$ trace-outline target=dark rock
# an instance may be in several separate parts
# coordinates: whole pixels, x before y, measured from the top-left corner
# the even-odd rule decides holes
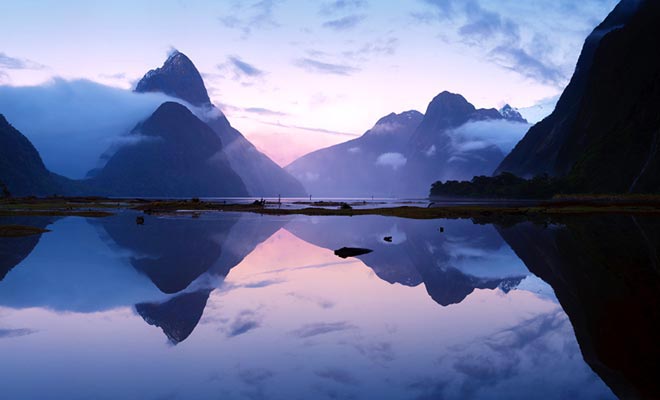
[[[386,242],[391,243],[393,240],[392,236],[387,236],[382,239]]]
[[[372,252],[372,250],[359,248],[352,248],[344,247],[342,248],[334,251],[334,254],[341,258],[357,257],[358,256],[367,254]]]

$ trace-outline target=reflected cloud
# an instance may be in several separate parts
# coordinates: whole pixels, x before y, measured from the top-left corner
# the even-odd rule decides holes
[[[0,328],[0,339],[6,338],[10,338],[19,337],[30,335],[36,333],[37,331],[29,329],[12,329]]]
[[[299,338],[308,338],[321,335],[337,332],[349,330],[356,329],[356,326],[344,321],[345,322],[325,323],[317,323],[307,324],[298,329],[291,332],[291,334]]]

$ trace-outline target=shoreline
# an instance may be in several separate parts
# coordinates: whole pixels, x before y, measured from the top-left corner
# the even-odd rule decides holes
[[[377,205],[383,202],[359,202],[341,205],[343,203],[295,202],[300,208],[279,207],[277,202],[243,204],[210,202],[196,199],[184,200],[115,199],[96,197],[13,198],[0,200],[0,217],[23,216],[73,216],[103,218],[123,210],[133,210],[155,215],[176,214],[195,214],[212,211],[223,212],[246,212],[267,215],[351,216],[375,215],[417,219],[466,218],[476,218],[498,216],[533,216],[611,214],[638,214],[660,215],[660,197],[619,196],[616,200],[607,201],[600,197],[583,197],[577,198],[560,198],[551,200],[522,202],[515,200],[510,201],[486,202],[479,199],[463,199],[463,204],[457,202],[453,204],[432,203],[427,207],[419,207],[402,205],[393,207],[359,207],[363,205]]]

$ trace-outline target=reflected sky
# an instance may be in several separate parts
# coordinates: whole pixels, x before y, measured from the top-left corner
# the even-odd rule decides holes
[[[144,227],[135,225],[135,215],[129,213],[102,220],[63,218],[49,225],[52,232],[42,235],[34,249],[0,281],[0,381],[5,399],[80,399],[180,399],[201,398],[248,399],[334,398],[431,399],[563,398],[608,399],[614,395],[583,360],[570,322],[548,285],[531,274],[491,225],[476,225],[469,221],[418,221],[369,216],[348,218],[270,217],[247,214],[214,214],[197,219],[147,217]],[[170,276],[173,270],[194,266],[195,276],[182,274],[175,293],[163,289],[158,273]],[[375,251],[359,258],[339,259],[332,250],[344,246],[362,246]],[[461,290],[445,304],[440,304],[448,290],[458,286]],[[136,259],[155,262],[147,272]],[[381,240],[386,235],[394,237],[392,244]],[[190,237],[181,239],[182,229]]]

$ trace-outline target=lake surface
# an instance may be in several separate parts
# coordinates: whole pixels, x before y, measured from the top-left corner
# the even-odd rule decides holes
[[[584,217],[558,221],[529,221],[413,220],[374,216],[346,217],[270,216],[232,213],[207,213],[198,218],[146,216],[145,225],[136,225],[136,213],[124,212],[104,219],[32,217],[1,218],[1,224],[18,223],[46,227],[52,232],[24,238],[0,238],[0,398],[9,399],[559,399],[647,398],[658,393],[660,219],[624,216]],[[374,250],[358,257],[342,259],[333,253],[343,246]]]

